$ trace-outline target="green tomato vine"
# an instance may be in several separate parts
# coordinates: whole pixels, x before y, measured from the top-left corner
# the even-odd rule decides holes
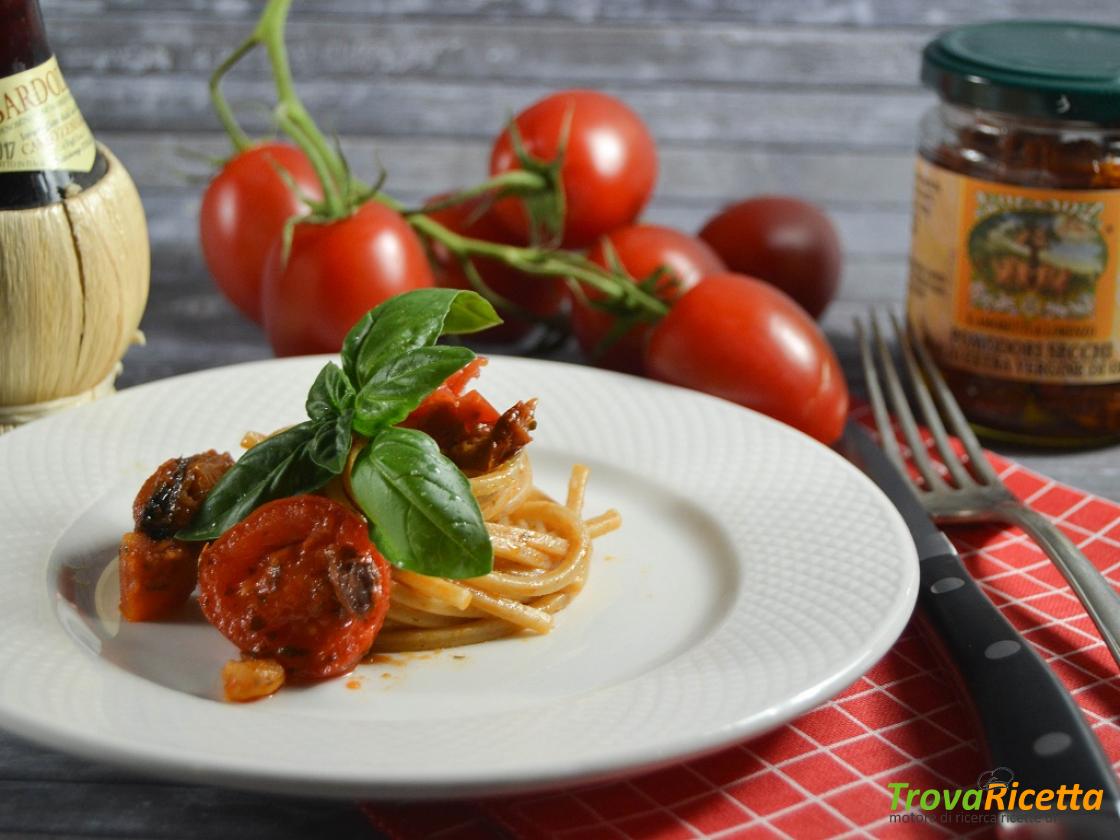
[[[381,189],[381,180],[371,186],[354,176],[340,150],[325,137],[296,92],[285,43],[285,28],[292,0],[269,0],[251,34],[214,70],[209,83],[211,100],[216,114],[238,153],[249,149],[255,143],[241,127],[221,87],[222,79],[247,55],[259,46],[265,49],[275,88],[276,102],[272,113],[278,129],[305,152],[322,185],[323,200],[310,202],[310,215],[292,220],[325,223],[347,217],[368,201],[376,201],[401,214],[417,234],[429,242],[438,242],[460,262],[469,281],[477,291],[501,309],[527,315],[488,287],[474,266],[473,259],[483,257],[498,260],[529,275],[565,278],[582,295],[582,285],[593,289],[602,297],[601,305],[628,323],[659,320],[669,309],[650,289],[649,284],[632,282],[618,266],[607,270],[576,252],[542,245],[514,246],[473,238],[454,232],[430,216],[429,212],[481,197],[491,200],[513,196],[523,199],[537,227],[558,232],[563,222],[563,193],[559,175],[564,151],[551,161],[536,160],[525,152],[513,124],[509,129],[523,168],[506,172],[420,208],[409,208]]]

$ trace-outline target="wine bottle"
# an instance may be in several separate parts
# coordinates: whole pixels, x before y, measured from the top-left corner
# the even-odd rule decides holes
[[[150,254],[144,210],[128,171],[106,146],[96,143],[65,82],[47,42],[38,0],[0,0],[0,432],[48,414],[111,393],[126,348],[140,338],[137,328],[146,303],[150,277]]]
[[[56,202],[94,184],[105,175],[107,163],[66,84],[55,57],[48,44],[38,0],[0,0],[0,210],[36,207]]]

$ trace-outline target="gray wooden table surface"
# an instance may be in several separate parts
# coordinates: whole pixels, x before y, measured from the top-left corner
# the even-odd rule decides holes
[[[295,4],[291,29],[292,59],[300,89],[322,123],[341,136],[355,167],[373,172],[376,157],[389,171],[388,189],[410,201],[483,177],[490,136],[508,115],[551,89],[592,86],[619,94],[645,117],[661,145],[661,176],[648,218],[692,231],[723,202],[755,193],[780,192],[802,195],[827,207],[841,231],[847,255],[843,289],[823,323],[850,371],[853,361],[850,319],[870,306],[898,306],[904,293],[912,155],[916,122],[933,98],[917,86],[918,49],[932,34],[950,24],[1002,17],[1055,15],[1049,0],[326,0]],[[199,159],[228,152],[208,105],[204,79],[215,62],[245,35],[262,3],[249,0],[42,0],[49,32],[64,71],[90,124],[133,173],[147,208],[153,247],[152,294],[143,326],[149,342],[127,355],[121,386],[270,355],[264,338],[216,293],[199,258],[195,233],[197,205],[207,166]],[[0,733],[0,835],[75,837],[367,837],[372,831],[353,805],[290,800],[168,783],[48,752]],[[1120,460],[1115,449],[1057,454],[1003,450],[1036,470],[1106,496],[1120,499]],[[229,86],[255,131],[267,131],[268,85],[263,63],[252,59]],[[1062,16],[1116,23],[1114,3],[1066,0]]]

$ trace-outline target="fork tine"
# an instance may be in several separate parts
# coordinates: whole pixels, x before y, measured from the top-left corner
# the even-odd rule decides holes
[[[896,314],[892,311],[890,317],[893,328],[914,393],[941,458],[957,487],[974,486],[975,482],[964,467],[959,457],[951,448],[945,428],[917,362],[907,334]]]
[[[915,349],[923,371],[930,384],[937,403],[952,433],[960,439],[968,456],[973,473],[982,484],[998,485],[1002,483],[984,455],[982,448],[924,343],[916,335],[908,335],[908,344]]]
[[[910,449],[914,463],[925,482],[926,490],[941,489],[948,487],[935,470],[920,436],[915,419],[909,405],[896,368],[887,345],[882,336],[876,314],[872,312],[870,318],[872,334],[885,377],[887,395],[894,413],[897,418],[905,439]]]
[[[905,463],[892,427],[875,365],[870,343],[861,318],[856,317],[854,321],[865,383],[873,414],[880,436],[882,447],[888,456],[902,472],[906,473]]]

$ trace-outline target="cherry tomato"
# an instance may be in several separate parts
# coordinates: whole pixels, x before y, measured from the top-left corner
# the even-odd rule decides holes
[[[474,258],[473,263],[485,283],[499,295],[541,317],[556,315],[562,306],[565,295],[564,281],[560,278],[525,274],[496,259]],[[484,208],[480,201],[471,201],[430,212],[429,216],[454,232],[467,237],[503,244],[522,244],[501,225],[492,208]],[[431,240],[430,252],[437,285],[448,288],[473,289],[458,260],[439,241]],[[533,325],[533,321],[521,320],[506,312],[500,312],[504,323],[478,334],[485,340],[496,342],[514,342],[526,335]]]
[[[340,675],[352,669],[371,646],[388,610],[391,583],[389,566],[370,541],[366,521],[342,505],[323,496],[301,495],[266,503],[205,548],[199,562],[200,605],[207,619],[241,650],[255,657],[276,659],[295,679],[318,679]]]
[[[602,267],[611,268],[608,251],[612,248],[625,271],[633,279],[644,280],[660,267],[665,269],[664,279],[657,285],[657,296],[668,303],[677,299],[704,276],[726,270],[724,264],[711,248],[702,241],[673,229],[656,225],[638,224],[617,230],[597,242],[587,256]],[[642,354],[650,329],[649,325],[638,325],[630,330],[601,355],[597,350],[614,325],[615,319],[610,313],[590,306],[579,295],[572,295],[571,327],[584,353],[599,365],[620,371],[638,374],[643,370]],[[602,299],[602,294],[584,285],[583,290],[588,299]]]
[[[514,119],[526,151],[536,159],[555,161],[566,121],[571,120],[561,172],[566,206],[562,245],[571,249],[590,246],[598,237],[634,221],[650,198],[657,175],[657,155],[653,138],[640,118],[620,100],[597,91],[573,90],[554,93],[531,106]],[[506,228],[525,241],[529,233],[528,218],[521,200],[510,197],[498,203],[495,209]],[[521,168],[507,128],[498,136],[491,154],[491,175]]]
[[[282,261],[282,242],[275,242],[265,269],[262,296],[265,331],[276,354],[281,356],[339,351],[346,333],[367,311],[398,293],[434,285],[432,275],[422,244],[401,215],[379,203],[370,201],[349,217],[324,224],[307,222],[296,225],[287,262]]]
[[[849,405],[845,379],[835,354],[815,322],[789,296],[762,281],[739,274],[725,273],[706,277],[674,304],[670,312],[652,331],[645,358],[648,371],[657,379],[713,394],[761,412],[797,428],[828,444],[840,436]]]
[[[699,234],[722,258],[730,270],[761,279],[783,290],[815,318],[819,318],[836,294],[839,285],[842,261],[841,245],[834,227],[824,212],[812,204],[791,197],[761,196],[729,206],[707,222]]]
[[[207,267],[223,294],[246,316],[259,323],[262,319],[260,293],[263,271],[268,254],[290,218],[304,214],[308,209],[297,193],[293,192],[278,170],[286,171],[299,190],[312,199],[321,198],[321,188],[313,168],[304,153],[296,147],[282,143],[265,143],[238,154],[227,163],[209,184],[203,195],[199,218],[200,243]]]

